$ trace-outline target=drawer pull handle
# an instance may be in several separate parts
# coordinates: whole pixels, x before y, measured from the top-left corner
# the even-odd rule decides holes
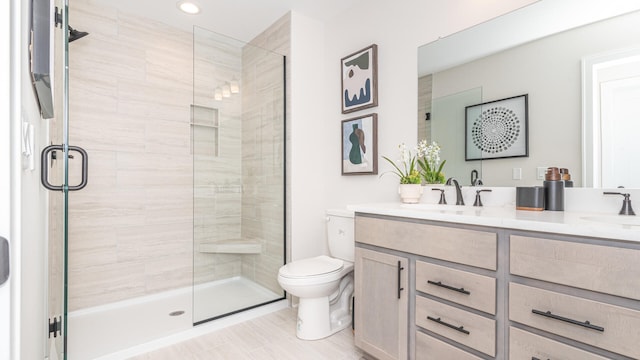
[[[536,357],[532,357],[531,360],[542,360]],[[548,357],[547,360],[550,360]]]
[[[459,327],[452,325],[441,320],[441,318],[434,318],[430,316],[427,316],[427,319],[431,321],[433,321],[437,323],[448,327],[468,335],[471,333],[467,330],[465,330],[463,326],[459,326]]]
[[[591,324],[589,321],[582,322],[568,318],[553,314],[549,311],[545,312],[538,310],[532,308],[532,313],[550,318],[570,323],[576,325],[588,328],[594,330],[603,332],[605,328]]]
[[[404,270],[404,267],[402,267],[401,261],[398,261],[397,264],[397,275],[398,281],[397,294],[397,298],[400,299],[401,297],[401,291],[405,289],[402,287],[401,286],[401,271]]]
[[[466,290],[463,288],[457,288],[444,284],[441,283],[441,281],[436,282],[429,280],[428,279],[428,284],[430,284],[444,288],[450,290],[458,292],[463,294],[470,295],[470,292]]]

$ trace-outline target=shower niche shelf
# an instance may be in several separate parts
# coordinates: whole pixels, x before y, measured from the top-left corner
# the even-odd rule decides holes
[[[260,254],[262,251],[262,244],[257,240],[235,239],[223,240],[199,243],[198,251],[202,253],[215,253],[238,254]]]

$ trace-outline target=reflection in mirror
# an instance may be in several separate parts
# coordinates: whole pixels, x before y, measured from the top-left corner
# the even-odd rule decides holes
[[[465,146],[464,141],[459,141],[459,137],[465,133],[465,123],[460,121],[455,121],[455,119],[464,119],[465,106],[477,104],[482,102],[482,88],[478,87],[454,94],[432,98],[432,114],[430,122],[431,132],[432,137],[441,144],[441,159],[447,159],[447,164],[445,174],[447,178],[452,177],[457,178],[461,185],[472,185],[472,173],[475,179],[482,179],[481,166],[481,160],[471,161],[465,161]]]
[[[640,133],[640,82],[640,47],[589,57],[583,60],[583,88],[584,118],[583,129],[584,143],[583,172],[586,186],[592,187],[615,188],[619,186],[640,188],[640,167],[629,165],[637,162],[636,156],[640,153],[640,143],[637,138]]]
[[[581,63],[584,58],[621,49],[640,48],[640,12],[633,12],[526,43],[467,63],[440,70],[429,75],[431,87],[425,90],[425,73],[419,76],[420,122],[432,123],[419,125],[418,136],[439,142],[443,149],[443,159],[447,158],[447,177],[454,170],[452,164],[465,163],[464,150],[458,155],[444,153],[446,149],[464,149],[464,106],[460,105],[459,113],[449,110],[446,122],[460,124],[462,131],[449,133],[441,139],[437,133],[437,110],[443,100],[446,104],[450,98],[481,87],[481,99],[477,103],[496,100],[522,94],[529,94],[529,157],[522,158],[482,160],[482,178],[486,186],[519,186],[540,185],[542,180],[538,178],[538,169],[553,166],[568,168],[576,186],[610,186],[640,187],[638,183],[631,185],[633,180],[640,180],[639,174],[629,173],[626,179],[618,178],[619,169],[605,171],[610,177],[609,183],[597,182],[583,178],[583,140],[582,117],[594,109],[588,108],[583,112]],[[638,149],[628,151],[627,142],[618,135],[608,136],[615,138],[622,153],[638,154]],[[624,116],[617,110],[610,112],[617,121],[622,117],[638,119],[637,114],[629,113],[629,105]],[[638,91],[630,90],[623,94],[619,89],[609,91],[607,96],[614,94],[633,98]],[[515,169],[521,169],[522,180],[512,180]],[[614,155],[602,153],[604,157],[618,161],[620,151]],[[429,57],[419,56],[418,63],[429,62]],[[424,121],[426,112],[431,112],[432,121]],[[431,93],[431,103],[426,102],[427,92]],[[457,175],[463,179],[468,179],[469,174]],[[608,149],[613,145],[607,143],[601,148]],[[442,39],[433,44],[445,42],[449,39]],[[511,28],[503,28],[502,32],[509,32]],[[594,142],[592,136],[585,142]],[[473,32],[478,28],[473,28],[466,31]],[[632,135],[638,135],[640,131],[634,131]],[[419,54],[425,53],[421,47]],[[476,37],[476,42],[483,40]],[[635,104],[640,103],[635,97]]]

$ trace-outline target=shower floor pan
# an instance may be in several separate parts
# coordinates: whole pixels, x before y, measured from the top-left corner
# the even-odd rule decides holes
[[[258,304],[278,299],[283,296],[274,293],[247,279],[240,277],[236,277],[195,286],[196,295],[193,299],[193,289],[188,287],[86,309],[71,312],[68,317],[68,360],[101,359],[111,359],[118,358],[117,353],[170,336],[194,329],[192,323],[204,320]]]

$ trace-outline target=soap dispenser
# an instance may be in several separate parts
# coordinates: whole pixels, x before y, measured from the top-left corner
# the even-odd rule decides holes
[[[564,211],[564,194],[565,182],[562,180],[560,170],[556,167],[550,167],[545,174],[545,181],[542,183],[545,190],[545,210],[558,211]]]

